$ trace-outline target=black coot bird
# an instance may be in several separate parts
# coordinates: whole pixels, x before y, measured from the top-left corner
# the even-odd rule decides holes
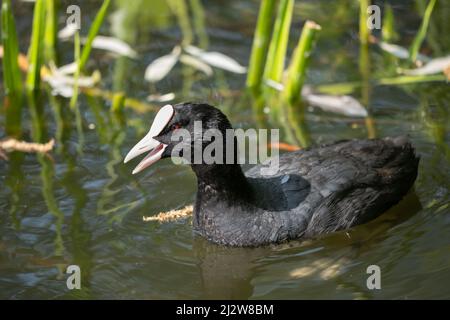
[[[407,193],[416,179],[419,160],[406,137],[367,140],[350,140],[279,155],[279,172],[272,176],[261,175],[261,165],[255,166],[244,174],[239,164],[201,163],[190,165],[197,177],[198,190],[194,209],[193,224],[195,232],[215,243],[233,246],[257,246],[281,242],[291,239],[311,237],[344,229],[370,221],[401,200]],[[132,173],[137,173],[160,159],[172,157],[174,149],[179,140],[171,137],[182,127],[193,136],[187,143],[193,144],[196,139],[201,139],[201,145],[203,149],[211,143],[194,134],[194,121],[201,121],[203,130],[218,128],[226,138],[225,130],[232,129],[229,121],[221,111],[207,104],[184,103],[164,106],[156,116],[149,133],[126,155],[125,163],[141,154],[149,152]],[[223,141],[224,146],[235,142],[233,137]],[[194,156],[180,153],[175,154],[189,160]]]

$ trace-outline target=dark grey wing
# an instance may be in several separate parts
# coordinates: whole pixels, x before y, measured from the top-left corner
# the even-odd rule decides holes
[[[254,199],[256,206],[267,211],[287,211],[296,208],[307,197],[310,192],[310,183],[299,175],[297,174],[288,174],[269,178],[254,178],[247,176],[248,180],[257,196]]]
[[[419,160],[415,155],[413,148],[406,138],[400,137],[392,139],[351,141],[331,146],[331,151],[336,153],[332,160],[326,160],[317,168],[312,169],[307,178],[311,180],[316,187],[320,187],[320,193],[326,198],[314,213],[306,231],[306,236],[336,231],[367,222],[373,219],[401,200],[412,186],[417,176],[418,164]],[[341,161],[343,165],[335,166],[337,161]]]
[[[414,154],[414,150],[405,137],[368,140],[359,140],[345,141],[312,149],[283,154],[279,159],[280,168],[278,176],[289,175],[297,175],[306,180],[310,185],[310,190],[304,201],[313,211],[305,235],[310,236],[334,231],[347,228],[371,220],[402,199],[414,182],[417,175],[418,159]],[[259,169],[254,167],[247,173],[251,175],[258,175]],[[296,198],[291,194],[296,192],[288,187],[286,191],[286,196]],[[295,210],[291,213],[296,214]]]

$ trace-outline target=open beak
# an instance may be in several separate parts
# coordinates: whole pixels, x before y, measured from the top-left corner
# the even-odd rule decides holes
[[[174,108],[170,105],[166,105],[160,109],[156,116],[150,129],[146,136],[133,147],[126,156],[124,160],[124,164],[144,153],[148,152],[144,159],[140,162],[132,172],[133,175],[143,170],[161,159],[163,153],[166,149],[167,145],[154,139],[154,137],[159,135],[171,120],[174,114]]]

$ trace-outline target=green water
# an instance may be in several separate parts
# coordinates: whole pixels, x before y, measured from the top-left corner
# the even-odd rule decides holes
[[[190,219],[161,224],[142,221],[142,217],[192,204],[195,194],[195,178],[188,167],[176,166],[168,160],[162,161],[136,176],[130,175],[134,165],[122,164],[123,156],[149,128],[155,112],[140,113],[128,107],[125,126],[109,115],[110,102],[98,97],[80,96],[84,140],[77,133],[74,117],[69,110],[69,100],[58,98],[49,99],[46,91],[42,92],[42,115],[45,120],[44,138],[56,137],[57,145],[50,157],[13,153],[8,161],[0,161],[0,298],[9,299],[126,299],[184,298],[301,299],[377,299],[450,298],[450,158],[449,85],[443,82],[398,87],[378,86],[370,88],[370,105],[378,136],[409,134],[421,158],[419,174],[413,191],[400,205],[369,224],[311,241],[294,241],[282,245],[253,249],[219,247],[193,235]],[[171,51],[174,46],[192,35],[195,44],[230,55],[243,65],[247,65],[258,8],[258,1],[203,1],[199,11],[192,10],[189,25],[176,18],[164,1],[115,1],[101,34],[118,37],[130,43],[139,53],[138,59],[116,58],[102,51],[95,50],[87,69],[99,68],[102,73],[101,88],[119,91],[143,101],[150,94],[175,92],[177,101],[201,100],[220,107],[237,127],[255,127],[251,102],[244,93],[245,76],[217,70],[210,79],[188,67],[179,65],[160,83],[151,86],[143,80],[145,67],[154,59]],[[358,7],[355,1],[324,1],[297,1],[289,51],[291,52],[306,18],[312,19],[323,26],[308,74],[308,83],[316,84],[359,80]],[[321,143],[342,139],[368,137],[364,121],[314,110],[307,112],[308,129],[314,142]],[[432,19],[425,51],[440,57],[449,53],[448,22],[449,4],[443,0]],[[397,30],[400,34],[399,44],[408,46],[421,22],[414,1],[406,1],[394,6]],[[22,52],[28,47],[33,5],[19,2],[15,7]],[[375,47],[370,47],[371,76],[386,76],[392,67],[385,66],[387,57]],[[82,289],[69,291],[66,286],[66,267],[73,264],[79,265],[82,273]],[[367,267],[374,264],[381,267],[381,290],[370,290],[366,288]],[[101,1],[69,1],[80,5],[84,23],[89,24]],[[71,62],[73,49],[70,42],[59,45],[59,56],[63,63]],[[31,119],[26,107],[23,139],[32,140]],[[60,10],[59,29],[63,27],[65,10]],[[353,96],[360,98],[363,93],[356,91]],[[62,9],[70,3],[63,0]],[[186,1],[191,5],[200,2]]]

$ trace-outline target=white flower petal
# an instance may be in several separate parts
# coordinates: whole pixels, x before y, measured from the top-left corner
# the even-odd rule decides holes
[[[175,48],[172,53],[160,57],[154,60],[147,68],[145,72],[145,79],[148,81],[153,83],[161,80],[170,72],[177,62],[179,58],[180,50]]]
[[[330,112],[342,114],[349,116],[364,117],[368,115],[367,111],[364,107],[359,101],[354,98],[350,96],[340,96],[324,95],[308,94],[303,96],[306,102],[313,106],[318,107],[325,111]]]
[[[157,94],[149,95],[147,98],[148,101],[153,102],[158,102],[162,103],[163,102],[167,102],[171,101],[175,99],[175,95],[172,91],[171,93],[169,93],[161,95]]]
[[[62,39],[66,39],[70,38],[75,35],[75,34],[78,29],[77,25],[73,23],[74,24],[67,24],[63,29],[58,32],[58,38]]]
[[[68,64],[58,68],[56,71],[61,74],[66,75],[70,75],[75,73],[77,68],[77,64],[74,62],[69,64]]]
[[[404,70],[405,75],[414,75],[412,76],[421,75],[427,75],[436,74],[442,72],[449,66],[450,66],[450,56],[445,56],[447,57],[442,57],[430,60],[425,66],[416,69],[408,70]]]
[[[193,56],[185,54],[184,54],[180,56],[180,61],[184,64],[188,65],[206,74],[208,76],[212,76],[213,72],[212,68],[207,64],[203,62],[199,59]]]
[[[101,36],[96,36],[94,39],[92,44],[93,48],[105,50],[115,53],[132,58],[136,58],[137,54],[128,44],[118,38]]]
[[[409,50],[403,47],[398,45],[381,41],[378,43],[380,48],[384,51],[400,59],[409,59],[409,54],[410,56]],[[418,53],[417,60],[424,62],[428,61],[431,59],[425,55],[419,54]]]
[[[188,46],[184,48],[189,54],[198,58],[211,66],[235,73],[242,74],[247,72],[247,68],[241,65],[234,59],[219,52],[209,52],[193,46]]]
[[[69,98],[73,95],[73,88],[75,84],[76,80],[74,77],[60,72],[60,69],[52,69],[52,73],[46,74],[42,79],[49,84],[52,89],[52,95],[59,95],[64,97]],[[79,87],[89,88],[94,86],[102,79],[100,74],[97,70],[89,77],[79,77],[77,82]]]

